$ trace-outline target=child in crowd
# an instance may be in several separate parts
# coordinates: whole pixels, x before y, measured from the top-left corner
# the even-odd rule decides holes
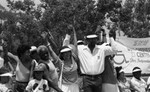
[[[11,73],[3,73],[5,74],[1,74],[0,77],[0,92],[13,92],[13,78],[12,80],[13,74]]]
[[[47,80],[43,79],[44,73],[44,67],[43,67],[40,65],[39,65],[35,67],[33,74],[33,79],[29,81],[28,86],[27,84],[26,91],[24,92],[48,92],[49,91],[48,82]]]

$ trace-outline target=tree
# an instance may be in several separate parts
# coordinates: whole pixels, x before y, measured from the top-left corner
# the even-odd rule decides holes
[[[39,46],[37,45],[42,44],[40,33],[40,31],[39,31],[41,28],[39,20],[41,16],[41,12],[40,8],[35,8],[35,5],[33,1],[31,0],[17,1],[7,0],[8,4],[8,7],[11,9],[8,11],[1,11],[0,19],[4,21],[5,21],[1,27],[2,30],[4,35],[6,35],[2,38],[6,38],[9,45],[9,50],[13,52],[15,52],[18,45],[21,44],[26,44]]]
[[[148,17],[149,19],[149,7],[150,1],[148,0],[137,0],[139,1],[131,0],[126,0],[126,1],[123,8],[121,8],[120,15],[120,26],[121,30],[129,37],[138,38],[150,37],[149,36],[148,32],[150,27],[149,28],[150,23]]]
[[[59,38],[54,40],[60,44],[57,46],[61,46],[62,40],[65,34],[70,32],[70,30],[68,27],[69,25],[73,25],[79,35],[77,35],[79,39],[83,39],[84,35],[89,33],[92,32],[94,33],[99,25],[103,26],[104,25],[105,25],[104,21],[106,12],[107,13],[110,13],[110,11],[114,11],[117,12],[119,7],[121,7],[119,2],[115,0],[99,0],[99,1],[96,5],[95,2],[92,0],[41,0],[42,4],[41,3],[41,7],[45,9],[45,11],[41,20],[42,25],[43,23],[44,28],[49,29],[54,36],[55,38]],[[114,18],[113,18],[114,20],[116,19]]]

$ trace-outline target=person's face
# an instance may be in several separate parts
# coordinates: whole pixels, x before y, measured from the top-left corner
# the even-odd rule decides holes
[[[137,71],[139,72],[134,72],[133,75],[135,78],[140,79],[141,75],[141,71]]]
[[[97,44],[97,39],[95,38],[89,38],[91,39],[87,38],[87,44],[93,46],[95,46],[96,42]]]
[[[40,58],[43,60],[48,60],[49,59],[49,55],[48,51],[45,51],[40,53]]]
[[[34,59],[38,60],[39,58],[39,56],[37,52],[32,52],[30,56],[31,56],[32,59]]]
[[[121,72],[120,75],[121,80],[122,79],[125,78],[124,72]]]
[[[43,76],[44,72],[42,71],[35,71],[34,74],[35,72],[35,76],[37,80],[41,80]]]
[[[71,51],[66,52],[62,53],[64,60],[67,60],[71,58]]]
[[[26,51],[25,52],[22,56],[23,60],[28,61],[32,60],[31,59],[30,55],[30,51],[28,50]]]

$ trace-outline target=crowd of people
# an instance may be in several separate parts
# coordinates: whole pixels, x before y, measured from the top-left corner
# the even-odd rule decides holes
[[[71,38],[70,34],[66,34],[66,36],[63,42],[63,45],[58,55],[56,54],[51,46],[48,35],[44,37],[47,42],[47,45],[41,45],[37,47],[36,46],[20,45],[17,50],[17,55],[13,54],[7,50],[6,46],[3,47],[0,52],[2,52],[10,58],[14,59],[17,63],[15,71],[15,82],[13,88],[13,92],[148,92],[150,83],[148,78],[147,84],[141,77],[141,72],[142,70],[138,67],[134,67],[132,72],[133,74],[133,78],[129,80],[125,75],[124,71],[122,67],[114,67],[113,60],[117,50],[115,46],[113,35],[110,34],[110,44],[103,40],[103,43],[99,43],[98,40],[99,36],[94,33],[87,34],[84,38],[86,39],[77,41],[76,31],[73,29],[73,34],[74,44],[69,43]],[[7,83],[1,77],[9,74],[1,74],[0,82]],[[103,39],[107,38],[105,32],[103,32]],[[8,78],[12,76],[10,74]]]

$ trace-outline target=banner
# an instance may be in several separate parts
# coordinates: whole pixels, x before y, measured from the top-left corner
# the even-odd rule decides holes
[[[125,46],[118,42],[115,42],[115,45],[117,49],[117,53],[114,58],[115,67],[116,66],[122,66],[126,74],[127,73],[132,73],[132,69],[135,67],[140,67],[142,69],[142,73],[150,73],[150,52],[144,52],[136,50],[131,49]]]
[[[150,52],[150,38],[129,38],[123,37],[119,37],[115,40],[130,48],[142,51],[146,51]]]

